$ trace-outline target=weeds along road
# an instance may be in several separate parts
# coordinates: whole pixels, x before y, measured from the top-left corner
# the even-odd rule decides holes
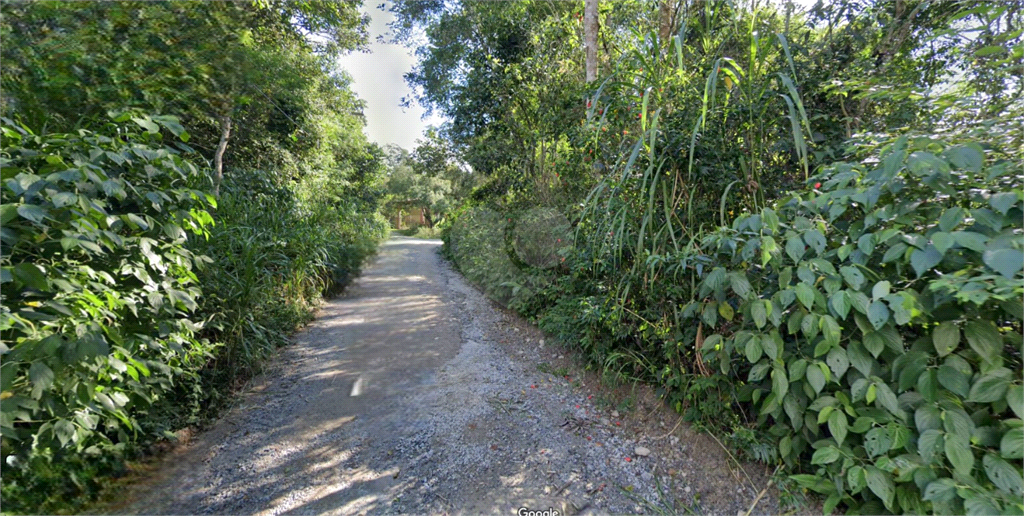
[[[538,370],[535,355],[511,352],[510,338],[526,339],[526,332],[510,331],[509,317],[466,283],[437,253],[440,241],[395,237],[384,244],[378,257],[344,295],[327,303],[315,321],[272,361],[271,368],[243,394],[237,406],[208,431],[163,459],[148,478],[127,488],[122,500],[105,510],[114,513],[174,514],[249,514],[516,513],[520,507],[536,510],[554,509],[560,513],[627,513],[684,507],[665,487],[674,479],[656,465],[670,441],[646,440],[614,418],[619,414],[593,406],[581,386]],[[745,511],[760,486],[738,484],[725,463],[706,450],[694,450],[688,486],[677,493],[691,493],[685,507],[694,508],[694,494],[705,491],[705,508],[730,514]],[[760,512],[777,512],[777,505],[761,501]],[[672,437],[676,450],[687,447]]]

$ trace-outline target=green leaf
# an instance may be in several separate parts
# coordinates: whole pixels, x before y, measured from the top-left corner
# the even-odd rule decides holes
[[[989,479],[1001,490],[1018,499],[1022,496],[1024,489],[1024,479],[1019,471],[1004,460],[992,453],[984,455],[983,462],[984,469]]]
[[[964,209],[958,206],[946,210],[939,219],[939,226],[940,230],[947,233],[961,224],[964,220],[966,215]]]
[[[985,265],[1009,279],[1013,279],[1014,275],[1024,267],[1024,250],[1018,249],[998,249],[984,251],[983,258]]]
[[[918,279],[923,275],[937,265],[942,260],[942,254],[936,249],[934,245],[930,244],[923,250],[918,249],[912,252],[911,257],[911,264],[917,274]]]
[[[890,282],[886,281],[879,281],[873,286],[872,291],[872,301],[877,300],[889,295],[890,291]]]
[[[806,372],[806,377],[809,383],[816,393],[820,393],[826,382],[825,375],[818,366],[810,366]]]
[[[788,392],[789,382],[784,369],[780,368],[774,368],[771,374],[772,382],[772,392],[778,400],[782,400]]]
[[[963,409],[957,408],[953,408],[942,413],[944,430],[945,428],[947,435],[955,435],[968,441],[973,433],[975,428],[975,424],[968,414]]]
[[[877,392],[878,402],[891,413],[898,416],[900,415],[898,400],[895,394],[887,384],[879,382],[872,385],[877,387]]]
[[[13,267],[12,273],[15,278],[28,287],[36,290],[45,291],[49,290],[49,284],[45,276],[36,265],[29,263],[19,263]]]
[[[820,318],[819,325],[826,343],[827,343],[831,346],[835,346],[839,344],[841,337],[841,328],[837,321],[830,315],[825,315]]]
[[[833,294],[830,299],[831,305],[836,314],[841,320],[845,320],[849,313],[851,307],[850,298],[845,290],[840,290]]]
[[[1000,443],[1000,454],[1002,458],[1009,459],[1020,459],[1024,458],[1024,428],[1019,427],[1007,431],[1003,436]]]
[[[719,303],[718,308],[719,315],[721,315],[724,319],[728,321],[732,321],[734,316],[734,311],[731,305],[727,302],[722,302],[724,303]]]
[[[821,464],[828,464],[834,462],[840,458],[840,450],[833,446],[828,446],[819,449],[814,452],[811,463],[814,465]]]
[[[47,215],[46,211],[40,206],[31,204],[22,204],[17,206],[17,213],[22,217],[37,224],[41,224]]]
[[[813,229],[803,233],[803,238],[807,245],[813,249],[819,256],[823,253],[826,246],[826,240],[823,234],[819,230]]]
[[[934,463],[940,452],[943,448],[944,434],[941,430],[933,429],[923,431],[918,439],[918,449],[919,453],[926,464],[930,464]]]
[[[967,397],[970,389],[969,378],[965,374],[948,364],[944,364],[938,368],[937,377],[939,384],[962,397]]]
[[[826,363],[828,364],[837,380],[842,378],[850,367],[850,362],[847,357],[847,351],[842,348],[835,348],[830,350],[826,359]]]
[[[1000,355],[1002,347],[1002,337],[995,325],[990,321],[986,321],[975,320],[969,322],[965,325],[964,332],[970,346],[986,363],[993,364]]]
[[[957,231],[952,233],[952,236],[957,245],[978,252],[985,252],[987,249],[987,243],[989,239],[987,236],[981,233],[970,231]]]
[[[794,263],[799,263],[805,252],[805,248],[804,244],[798,236],[788,239],[785,248],[787,255],[791,258]]]
[[[974,457],[970,447],[968,438],[961,436],[947,433],[944,446],[947,458],[953,466],[956,472],[967,477],[973,468],[974,464]]]
[[[992,55],[1004,53],[1008,50],[1005,47],[996,45],[990,45],[979,48],[975,52],[975,57],[986,57]]]
[[[54,380],[54,372],[46,365],[41,362],[33,362],[29,370],[29,378],[33,385],[32,398],[36,399],[40,399],[44,391],[49,389],[52,385]]]
[[[750,305],[751,315],[757,328],[763,328],[767,322],[767,316],[765,304],[760,301],[762,300],[757,300]]]
[[[1000,511],[986,499],[981,496],[975,496],[975,497],[964,500],[965,515],[970,516],[988,516],[1001,513]]]
[[[736,271],[729,274],[730,282],[733,291],[743,300],[749,299],[752,289],[750,284],[746,277],[745,273]]]
[[[159,126],[155,123],[147,118],[139,118],[133,117],[131,120],[144,129],[148,133],[159,133]]]
[[[864,447],[870,459],[884,454],[888,452],[892,444],[891,435],[883,428],[876,427],[868,431],[864,437]]]
[[[855,290],[859,290],[865,279],[860,270],[855,267],[849,266],[844,266],[840,268],[840,273],[849,285],[849,286]]]
[[[78,198],[76,194],[69,192],[59,192],[51,197],[51,201],[56,208],[60,208],[78,203]]]
[[[852,342],[847,348],[847,355],[852,366],[864,376],[870,376],[876,362],[868,353],[861,344],[857,342]]]
[[[905,243],[897,242],[887,249],[882,259],[882,263],[885,264],[900,258],[904,255],[908,247]]]
[[[953,321],[947,321],[938,325],[933,331],[932,338],[935,349],[940,357],[944,357],[950,354],[958,347],[960,340],[960,333],[959,326]]]
[[[951,234],[943,232],[937,232],[932,235],[932,243],[941,255],[945,255],[946,251],[955,243]]]
[[[1017,192],[1011,191],[1009,192],[1002,192],[994,194],[989,198],[989,204],[998,212],[1004,215],[1018,202],[1018,196]]]
[[[839,446],[842,446],[848,431],[848,421],[844,412],[836,410],[829,416],[828,423],[829,431],[836,440]]]
[[[1001,399],[1005,396],[1010,383],[1010,371],[1004,368],[1000,368],[983,376],[976,381],[970,390],[967,401],[979,403],[991,403]]]
[[[54,425],[54,434],[56,435],[62,446],[66,446],[68,442],[71,442],[74,438],[76,430],[72,422],[65,419],[60,419]]]
[[[747,341],[745,347],[745,353],[746,357],[751,364],[755,363],[761,358],[763,351],[761,344],[761,339],[756,336]]]
[[[1014,413],[1019,418],[1024,419],[1024,386],[1018,384],[1014,384],[1008,388],[1006,396],[1006,402]]]
[[[950,502],[956,498],[956,484],[951,478],[940,478],[929,483],[924,492],[923,499],[927,501],[938,502]]]
[[[806,309],[811,310],[814,302],[814,289],[806,283],[801,282],[796,285],[795,289],[798,300],[804,305]]]
[[[867,485],[870,490],[883,501],[885,507],[891,511],[894,510],[893,503],[895,492],[895,486],[891,474],[885,472],[873,466],[866,467],[867,475]]]
[[[881,301],[874,301],[869,305],[867,313],[868,319],[873,327],[877,330],[881,329],[888,321],[891,315],[889,310],[885,303]]]
[[[927,430],[942,428],[941,412],[934,405],[921,405],[915,412],[915,425],[918,433],[922,433]]]

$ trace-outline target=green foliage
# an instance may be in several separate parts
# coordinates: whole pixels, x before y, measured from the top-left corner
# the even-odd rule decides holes
[[[188,233],[205,238],[213,221],[207,210],[213,205],[212,197],[189,186],[200,172],[177,151],[161,144],[160,126],[176,131],[180,127],[172,117],[125,117],[102,131],[37,135],[5,119],[2,128],[2,270],[3,295],[0,382],[0,430],[5,471],[5,492],[39,461],[47,462],[71,455],[96,456],[124,451],[128,444],[142,437],[139,415],[162,400],[178,380],[193,378],[216,346],[198,336],[203,324],[193,319],[200,293],[195,270],[207,260],[188,249]]]
[[[850,513],[987,513],[1020,511],[1020,469],[1014,435],[1021,428],[1020,407],[1013,397],[1020,391],[1024,252],[1022,170],[1004,154],[971,142],[952,143],[924,136],[904,137],[877,147],[874,159],[857,164],[837,163],[821,171],[818,190],[786,198],[756,214],[748,214],[705,238],[701,246],[720,264],[699,283],[699,300],[683,309],[693,320],[710,307],[730,306],[719,320],[706,321],[711,330],[700,351],[711,368],[734,382],[736,396],[757,411],[756,424],[778,440],[777,456],[792,467],[813,473],[793,477],[801,486],[827,496],[826,513],[842,502]]]

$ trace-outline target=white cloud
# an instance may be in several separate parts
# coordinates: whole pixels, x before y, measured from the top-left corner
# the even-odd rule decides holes
[[[376,42],[378,36],[387,33],[387,23],[393,18],[392,14],[364,4],[362,10],[371,16],[369,53],[353,53],[338,60],[339,67],[345,70],[353,79],[352,88],[360,98],[366,101],[367,136],[370,140],[383,145],[391,142],[409,150],[414,148],[416,139],[420,138],[428,125],[440,125],[444,120],[436,115],[423,119],[424,110],[417,105],[405,109],[400,106],[402,97],[409,96],[411,92],[403,77],[414,65],[416,61],[413,50],[400,45]]]

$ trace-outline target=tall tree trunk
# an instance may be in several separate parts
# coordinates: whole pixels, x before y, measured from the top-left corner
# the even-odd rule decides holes
[[[586,82],[593,82],[597,77],[597,42],[599,26],[598,13],[598,0],[585,0],[584,15],[584,21],[586,60]]]
[[[663,48],[668,48],[668,42],[673,30],[674,19],[674,10],[670,0],[662,0],[660,7],[659,20],[660,24],[659,31],[660,42]]]
[[[225,115],[220,118],[220,125],[221,133],[220,140],[214,158],[214,196],[219,198],[219,189],[223,179],[223,157],[226,150],[231,128],[231,119],[229,115]]]

